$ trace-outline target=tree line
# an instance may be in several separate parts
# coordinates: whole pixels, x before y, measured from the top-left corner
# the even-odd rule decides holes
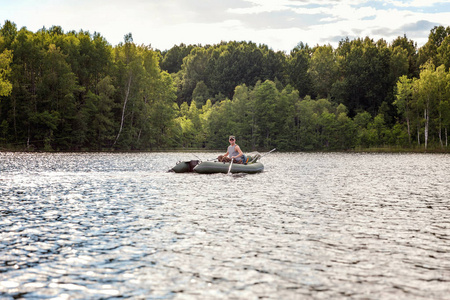
[[[233,133],[244,150],[277,148],[288,151],[315,150],[342,150],[389,146],[410,149],[448,149],[448,128],[450,124],[450,27],[437,26],[431,29],[427,43],[420,48],[404,35],[389,43],[382,39],[375,41],[370,38],[342,39],[336,49],[329,45],[309,46],[301,42],[288,53],[272,50],[266,45],[232,41],[211,45],[177,45],[163,52],[148,45],[135,45],[131,34],[127,34],[119,45],[113,47],[98,33],[64,31],[59,25],[32,32],[23,27],[19,30],[13,22],[6,21],[0,29],[0,148],[16,150],[74,151],[85,150],[146,150],[187,148],[222,149],[228,136]]]

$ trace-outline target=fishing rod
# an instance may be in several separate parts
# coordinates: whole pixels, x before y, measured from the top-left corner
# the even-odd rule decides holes
[[[255,162],[255,161],[260,159],[264,156],[276,150],[276,148],[275,148],[270,151],[262,155],[260,155],[259,153],[248,163],[252,163]]]
[[[198,157],[198,156],[193,153],[191,153],[192,155],[196,157],[199,161],[202,161],[202,159]]]
[[[275,148],[270,151],[264,154],[259,158],[261,158],[270,153],[276,150],[276,148]]]
[[[192,155],[196,157],[199,161],[213,161],[218,159],[216,158],[215,158],[204,160],[199,157],[193,153],[191,153]]]

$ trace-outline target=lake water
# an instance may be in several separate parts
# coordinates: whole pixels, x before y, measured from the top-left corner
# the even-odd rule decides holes
[[[111,299],[122,298],[145,299],[340,299],[450,299],[450,155],[408,154],[274,153],[261,158],[266,170],[259,174],[207,175],[166,173],[178,160],[211,159],[220,153],[46,154],[0,153],[0,299],[48,299]]]

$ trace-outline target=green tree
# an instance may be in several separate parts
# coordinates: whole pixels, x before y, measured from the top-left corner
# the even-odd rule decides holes
[[[182,43],[180,45],[176,45],[167,51],[163,52],[163,58],[161,64],[161,69],[166,71],[169,73],[176,73],[180,71],[183,63],[183,59],[188,56],[193,48],[199,46],[190,45],[186,45]]]
[[[320,147],[327,149],[333,149],[336,142],[337,130],[336,114],[324,110],[319,117],[318,122],[320,138]]]
[[[369,123],[368,128],[368,133],[369,145],[372,146],[386,145],[386,144],[390,137],[389,136],[389,131],[385,123],[384,117],[383,114],[378,114],[373,120],[373,121]]]
[[[435,117],[434,123],[439,127],[437,129],[438,133],[440,146],[444,148],[443,135],[443,130],[445,129],[444,133],[446,142],[447,145],[447,119],[448,112],[447,112],[450,95],[450,90],[449,88],[450,76],[448,72],[447,74],[445,65],[441,65],[435,69],[436,87],[436,106],[437,114]]]
[[[198,81],[200,82],[197,82],[196,86],[192,94],[192,100],[196,102],[198,106],[199,105],[204,105],[209,98],[210,98],[210,94],[209,89],[206,84],[202,81]]]
[[[355,146],[355,136],[357,132],[357,128],[353,120],[347,116],[347,109],[344,105],[340,104],[337,108],[336,112],[337,114],[337,134],[335,143],[334,148],[337,149],[349,149]]]
[[[99,81],[106,77],[108,73],[108,70],[112,61],[112,48],[104,38],[100,34],[96,33],[92,35],[88,32],[81,31],[75,35],[79,41],[78,49],[79,56],[74,64],[72,64],[74,71],[79,80],[79,84],[84,87],[86,91],[91,90],[95,92],[93,93],[99,94],[97,87]]]
[[[386,43],[382,39],[376,43],[368,37],[364,39],[358,39],[351,41],[347,39],[340,42],[337,54],[340,73],[340,79],[334,83],[332,95],[338,103],[343,103],[350,110],[350,115],[354,115],[359,110],[367,111],[373,115],[377,114],[378,108],[382,102],[387,100],[391,102],[390,95],[393,95],[393,82],[390,78],[389,74],[390,70],[390,59],[391,55]]]
[[[255,127],[255,107],[253,102],[251,98],[251,90],[244,84],[243,84],[236,87],[234,93],[232,103],[233,134],[239,138],[239,144],[242,149],[252,149],[253,145],[253,138]]]
[[[411,118],[413,117],[412,112],[412,105],[413,97],[412,99],[413,89],[413,80],[408,78],[406,75],[402,75],[397,83],[396,99],[393,104],[397,107],[398,114],[406,121],[407,126],[407,130],[409,142],[411,145]]]
[[[288,82],[288,76],[286,70],[287,61],[286,56],[283,52],[280,51],[276,52],[270,49],[264,45],[260,45],[259,47],[263,53],[261,74],[257,77],[261,80],[281,81],[279,82],[285,86]],[[247,84],[250,84],[252,81],[247,80]]]
[[[337,75],[338,68],[335,57],[335,54],[330,44],[326,46],[319,46],[315,48],[311,58],[310,66],[308,72],[310,74],[313,84],[315,92],[319,98],[322,97],[328,97],[331,92],[331,88],[333,84],[337,79]]]
[[[316,106],[316,102],[309,97],[305,97],[305,98],[297,103],[296,116],[297,127],[296,134],[296,142],[299,146],[299,150],[311,150],[318,149],[320,144],[319,139],[319,128],[318,123],[319,115],[315,111]]]
[[[445,70],[448,71],[450,70],[450,33],[449,31],[449,35],[445,37],[443,41],[437,50],[437,59],[439,62],[439,64],[443,64],[445,66]]]
[[[11,66],[11,81],[14,87],[12,91],[11,96],[6,99],[9,103],[10,109],[4,119],[10,124],[11,134],[11,141],[18,143],[26,143],[28,148],[33,140],[30,121],[33,113],[38,113],[38,96],[37,92],[39,84],[42,79],[42,73],[44,57],[46,53],[43,47],[48,47],[46,35],[41,32],[34,34],[24,28],[21,28],[11,46],[12,51],[14,51],[14,60]]]
[[[0,44],[0,52],[2,52],[6,49],[11,49],[11,46],[15,39],[17,35],[17,28],[16,24],[8,20],[6,20],[4,24],[0,30],[0,36],[2,40]]]
[[[180,96],[178,100],[177,99],[178,103],[187,102],[191,101],[193,92],[197,85],[200,81],[206,82],[208,77],[207,68],[210,55],[209,51],[203,48],[197,47],[192,49],[191,53],[183,59],[183,63],[181,73],[182,78],[181,83],[181,87]]]
[[[438,49],[450,34],[450,27],[439,26],[435,26],[430,32],[427,43],[419,49],[418,65],[423,66],[428,61],[432,63],[432,64],[436,66],[440,64],[438,56]]]
[[[136,134],[136,129],[134,126],[134,113],[139,105],[139,100],[142,100],[140,93],[139,81],[143,78],[144,74],[142,58],[138,53],[139,49],[133,42],[131,33],[124,36],[124,43],[119,44],[115,49],[115,62],[117,65],[117,78],[119,81],[117,85],[119,94],[118,103],[120,103],[121,108],[120,113],[120,124],[118,128],[118,132],[113,144],[114,147],[119,140],[124,129],[126,135],[121,145],[131,145]],[[129,112],[129,102],[135,102],[130,106],[135,109],[131,112]]]
[[[296,105],[299,100],[299,96],[298,91],[288,84],[281,92],[279,96],[279,100],[277,102],[277,108],[276,108],[278,116],[277,123],[277,135],[276,139],[277,147],[282,150],[295,150],[298,146],[295,140],[295,134],[297,126],[297,122]]]
[[[125,42],[114,48],[116,69],[116,85],[115,101],[120,109],[115,111],[115,119],[121,120],[117,125],[117,134],[113,146],[128,149],[144,149],[158,147],[169,144],[170,138],[165,137],[172,132],[174,114],[173,105],[175,98],[175,92],[172,78],[165,72],[161,72],[159,65],[160,58],[159,53],[144,45],[138,46],[133,43],[131,34],[125,36]]]
[[[407,50],[399,46],[393,48],[390,63],[390,68],[392,76],[394,81],[398,80],[398,78],[404,75],[407,75],[409,71],[408,54]]]
[[[53,144],[54,141],[49,137],[54,136],[56,144],[65,148],[69,147],[73,144],[80,145],[84,142],[84,132],[78,132],[74,135],[74,130],[78,125],[78,112],[76,102],[76,95],[81,90],[77,84],[75,75],[66,61],[67,56],[62,53],[61,49],[56,47],[54,44],[50,44],[48,50],[45,55],[43,61],[43,65],[42,80],[37,88],[37,95],[40,100],[38,103],[38,111],[58,112],[60,120],[56,132],[50,125],[48,128],[49,132],[47,136]]]
[[[278,119],[277,110],[277,101],[279,97],[279,93],[274,82],[268,80],[262,83],[257,84],[252,92],[252,96],[254,100],[255,110],[255,117],[254,134],[253,138],[255,147],[268,149],[273,147],[278,132],[277,127]]]
[[[150,133],[152,137],[151,141],[154,143],[148,146],[151,148],[168,146],[171,142],[171,137],[173,134],[174,122],[173,122],[176,112],[172,107],[176,100],[176,89],[174,86],[172,78],[167,72],[162,72],[157,76],[157,80],[153,86],[155,88],[149,103],[150,107],[150,113],[148,117],[149,126],[151,129]]]
[[[217,94],[223,94],[225,97],[232,98],[235,87],[241,84],[252,86],[259,80],[268,78],[278,71],[272,69],[272,67],[269,55],[263,56],[269,50],[259,47],[255,43],[239,42],[230,42],[221,44],[212,51],[208,66],[208,73],[209,75],[205,81],[210,88]],[[264,60],[268,61],[264,71]],[[270,74],[264,74],[265,71],[270,72]]]
[[[192,133],[193,137],[191,142],[194,147],[201,147],[203,142],[205,139],[205,134],[201,120],[200,116],[200,112],[195,101],[192,101],[189,107],[189,109],[187,115],[188,119],[192,122]]]
[[[289,82],[293,87],[299,91],[300,98],[307,95],[311,95],[312,89],[312,82],[311,77],[308,71],[310,65],[312,49],[306,44],[300,43],[290,52],[290,55],[287,60],[287,73],[289,78]]]
[[[3,53],[0,53],[0,96],[9,96],[12,90],[12,85],[10,81],[8,80],[8,76],[11,71],[10,64],[12,61],[12,51],[10,50],[4,50]]]
[[[215,103],[211,110],[209,119],[207,123],[208,133],[208,138],[206,142],[206,147],[214,149],[221,149],[227,146],[225,143],[228,136],[233,133],[234,129],[233,125],[234,121],[230,117],[232,114],[232,100],[226,99],[219,102]],[[241,137],[237,137],[238,139]]]
[[[86,143],[89,148],[99,150],[110,145],[113,141],[114,135],[114,124],[113,113],[115,88],[112,82],[111,77],[107,76],[98,83],[97,88],[99,95],[94,94],[92,91],[89,91],[86,97],[84,105],[81,112],[83,119],[84,130],[86,131]]]
[[[418,54],[417,43],[409,39],[405,35],[402,37],[398,37],[392,42],[391,46],[391,50],[394,56],[396,55],[395,52],[400,52],[399,50],[395,51],[393,49],[402,49],[407,51],[408,69],[408,73],[403,75],[408,75],[409,78],[418,77],[419,75]],[[391,65],[397,65],[397,62],[392,62]],[[391,58],[395,60],[395,57]],[[401,65],[404,63],[402,61]]]
[[[194,136],[194,126],[191,120],[189,119],[185,116],[181,116],[175,119],[175,133],[177,141],[177,144],[182,146],[184,148],[189,148],[193,147],[193,144],[192,144]]]
[[[420,79],[415,82],[416,97],[415,98],[415,107],[419,113],[421,111],[423,112],[424,132],[424,144],[426,150],[428,146],[429,137],[430,125],[430,117],[435,109],[435,102],[437,97],[436,93],[438,89],[436,87],[437,83],[435,71],[435,66],[431,63],[426,63],[423,67],[420,73]]]
[[[355,116],[353,121],[357,131],[357,134],[355,144],[360,145],[358,146],[366,147],[370,146],[370,142],[369,133],[368,127],[372,120],[372,115],[365,111],[364,112],[360,112]]]

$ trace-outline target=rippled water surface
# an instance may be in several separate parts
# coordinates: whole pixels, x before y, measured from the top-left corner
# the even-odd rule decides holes
[[[349,298],[361,299],[450,299],[450,157],[446,155],[408,154],[311,154],[274,152],[264,157],[265,172],[256,175],[222,174],[207,175],[166,173],[179,160],[197,159],[189,153],[89,154],[46,154],[0,153],[0,299],[22,298],[97,299],[101,298],[174,299],[309,299]],[[214,157],[219,153],[195,153],[205,160]]]

